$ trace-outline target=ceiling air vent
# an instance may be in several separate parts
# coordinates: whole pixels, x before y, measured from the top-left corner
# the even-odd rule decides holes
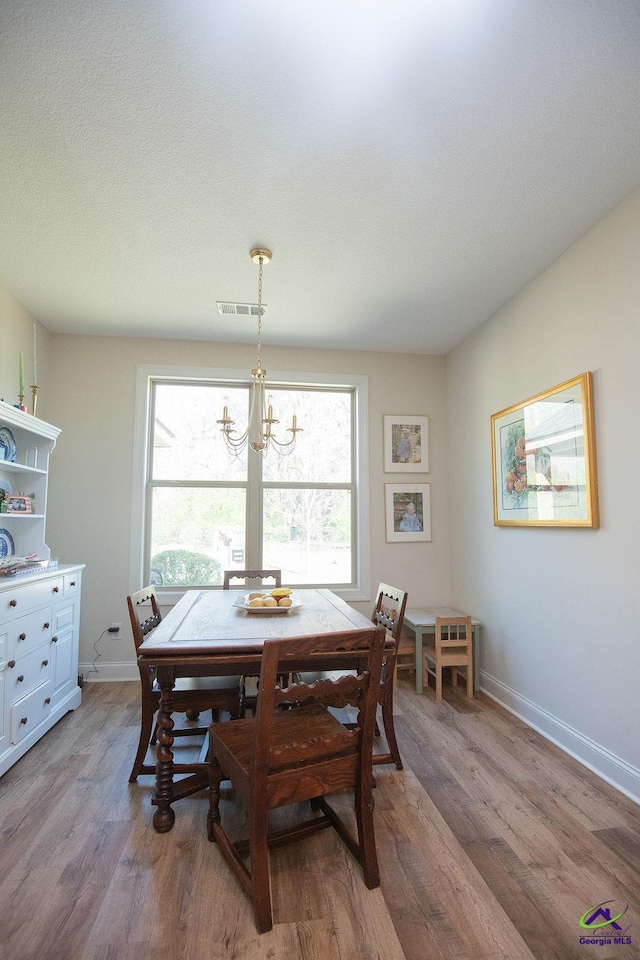
[[[217,306],[219,314],[224,315],[235,315],[251,317],[258,317],[258,304],[235,303],[225,302],[217,302]],[[262,309],[263,315],[267,313],[267,308],[266,304],[262,304]]]

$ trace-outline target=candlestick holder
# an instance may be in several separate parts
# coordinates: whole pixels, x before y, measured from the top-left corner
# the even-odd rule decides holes
[[[27,412],[27,409],[25,403],[24,404],[25,399],[25,395],[23,394],[19,394],[18,397],[19,402],[18,407],[21,411],[26,412]]]
[[[35,418],[36,414],[37,402],[38,389],[39,389],[37,385],[31,385],[32,399],[32,414]]]

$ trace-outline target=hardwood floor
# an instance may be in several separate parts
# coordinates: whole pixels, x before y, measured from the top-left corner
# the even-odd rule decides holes
[[[640,957],[640,808],[480,694],[473,702],[445,685],[444,701],[436,702],[433,692],[419,698],[402,680],[396,698],[396,732],[406,768],[376,767],[376,825],[381,889],[367,891],[358,867],[332,830],[271,852],[275,930],[258,936],[249,904],[214,845],[206,841],[206,797],[204,792],[177,803],[174,830],[158,835],[151,825],[153,778],[143,776],[136,786],[127,782],[138,736],[139,691],[136,683],[96,683],[85,687],[82,707],[69,714],[0,780],[0,960],[340,960],[566,960]],[[629,909],[621,922],[633,944],[580,945],[580,916],[605,900]],[[227,793],[228,810],[236,809]]]

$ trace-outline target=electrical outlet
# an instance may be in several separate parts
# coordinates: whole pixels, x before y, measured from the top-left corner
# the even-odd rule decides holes
[[[112,623],[109,629],[109,633],[114,634],[112,635],[118,634],[121,632],[122,628],[122,623]]]

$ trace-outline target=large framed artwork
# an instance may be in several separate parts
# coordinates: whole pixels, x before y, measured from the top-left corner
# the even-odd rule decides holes
[[[404,542],[431,541],[430,494],[430,484],[418,484],[408,481],[404,484],[385,484],[386,536],[386,542]]]
[[[428,417],[412,415],[384,415],[384,472],[425,473],[429,472],[428,451]]]
[[[597,528],[599,524],[598,499],[591,372],[586,373],[491,416],[492,434],[494,524],[500,526],[556,526]]]

